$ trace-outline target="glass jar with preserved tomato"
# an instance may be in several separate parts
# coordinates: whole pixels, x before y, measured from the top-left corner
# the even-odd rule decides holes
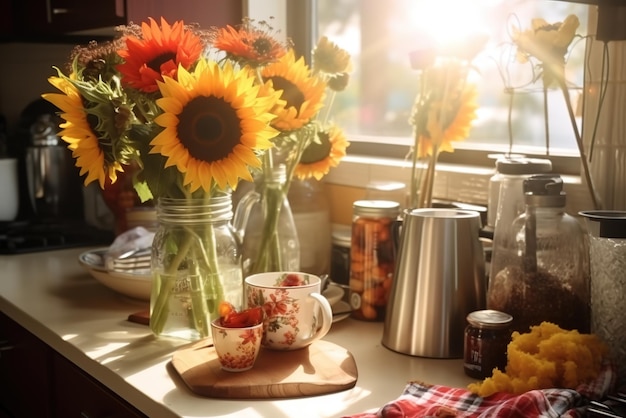
[[[394,273],[396,253],[395,255],[394,230],[400,211],[400,206],[398,202],[383,200],[360,200],[353,203],[353,213],[350,254],[350,301],[352,309],[352,318],[370,321],[383,321]]]

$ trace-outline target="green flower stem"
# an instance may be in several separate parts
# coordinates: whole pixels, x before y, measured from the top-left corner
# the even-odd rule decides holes
[[[420,189],[419,197],[420,207],[432,207],[432,198],[434,183],[434,179],[436,171],[436,165],[438,157],[439,150],[435,147],[434,147],[427,166],[425,175],[423,179],[422,185]]]
[[[268,187],[263,192],[264,196],[261,197],[263,202],[264,218],[263,228],[261,236],[261,243],[257,254],[256,259],[251,268],[251,273],[256,273],[274,270],[273,266],[278,267],[282,265],[280,246],[280,239],[277,232],[282,203],[285,193],[282,187]]]

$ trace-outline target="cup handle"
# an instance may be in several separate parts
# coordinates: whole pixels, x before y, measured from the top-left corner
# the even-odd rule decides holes
[[[306,341],[306,344],[309,344],[322,338],[328,333],[331,327],[332,323],[332,309],[327,299],[320,293],[315,292],[308,295],[310,297],[315,299],[320,306],[320,310],[322,319],[322,324],[321,328]]]

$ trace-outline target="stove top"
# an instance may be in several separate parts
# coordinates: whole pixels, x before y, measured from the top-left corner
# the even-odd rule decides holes
[[[109,246],[113,241],[114,237],[112,232],[99,229],[81,222],[54,222],[50,223],[31,221],[0,222],[0,254],[6,255],[37,252],[85,246],[94,246],[98,245]]]

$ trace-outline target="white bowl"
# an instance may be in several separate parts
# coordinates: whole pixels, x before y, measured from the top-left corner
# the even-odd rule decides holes
[[[108,271],[104,266],[103,257],[108,248],[102,248],[84,252],[79,255],[79,262],[94,278],[107,287],[121,294],[132,298],[146,301],[150,301],[152,279],[151,275],[130,273],[114,271]]]

